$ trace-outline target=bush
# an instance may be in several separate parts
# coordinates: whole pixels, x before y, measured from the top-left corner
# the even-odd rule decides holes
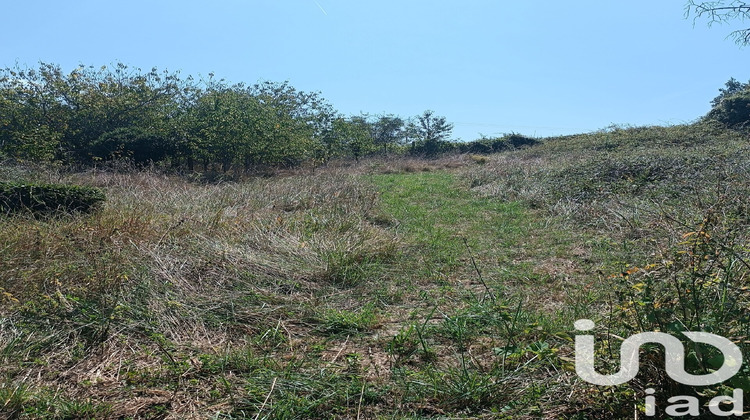
[[[30,212],[34,214],[68,213],[79,212],[89,212],[95,209],[99,204],[105,200],[105,195],[101,190],[89,187],[64,185],[22,183],[0,182],[0,212],[5,214],[14,213]]]
[[[723,99],[707,114],[707,119],[715,120],[730,128],[742,128],[747,126],[750,122],[750,92],[745,92],[730,96]]]
[[[411,147],[410,154],[416,156],[422,156],[433,157],[455,151],[457,148],[457,144],[450,141],[440,140],[425,141],[421,140],[412,143]]]
[[[500,152],[535,145],[540,142],[533,138],[518,134],[513,133],[507,134],[501,137],[491,138],[482,138],[471,142],[459,144],[458,147],[460,152],[464,153],[487,154]]]
[[[519,134],[512,133],[503,137],[504,140],[512,145],[513,147],[518,148],[526,146],[531,146],[535,145],[539,143],[539,141],[533,138],[529,137]]]
[[[164,160],[175,153],[175,148],[170,145],[168,139],[147,129],[136,127],[119,128],[101,135],[94,143],[91,151],[95,159],[111,160],[128,159],[137,165],[142,166],[151,162],[156,163]]]

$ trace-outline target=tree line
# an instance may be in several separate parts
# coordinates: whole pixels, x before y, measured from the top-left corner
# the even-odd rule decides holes
[[[452,123],[428,110],[415,117],[405,118],[394,115],[342,115],[318,93],[299,91],[288,83],[262,82],[251,85],[229,83],[212,75],[198,79],[155,69],[145,72],[121,63],[108,67],[79,66],[67,74],[57,65],[41,63],[38,68],[7,68],[0,70],[0,159],[6,159],[90,166],[125,160],[138,166],[155,164],[182,170],[240,170],[249,171],[259,168],[296,166],[306,162],[320,165],[339,158],[359,159],[372,154],[407,153],[423,156],[433,156],[448,152],[489,153],[536,144],[538,140],[517,134],[491,138],[484,137],[468,143],[451,141]],[[711,104],[712,109],[705,118],[718,121],[729,128],[745,128],[750,122],[750,84],[730,79]]]
[[[181,77],[179,72],[173,73],[153,69],[147,72],[119,63],[113,66],[80,66],[66,74],[57,64],[40,63],[38,68],[6,68],[0,71],[0,156],[11,159],[90,165],[125,159],[137,165],[157,163],[190,170],[215,168],[224,171],[240,168],[247,170],[261,166],[295,166],[309,160],[320,164],[335,158],[359,158],[376,153],[407,152],[430,155],[449,149],[452,125],[432,111],[407,119],[393,115],[342,115],[318,93],[298,91],[288,83],[264,82],[248,85],[241,83],[231,84],[211,73],[205,78]]]

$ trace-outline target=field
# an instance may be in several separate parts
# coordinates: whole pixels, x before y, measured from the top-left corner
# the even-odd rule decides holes
[[[698,124],[667,127],[615,127],[595,133],[543,140],[540,145],[491,155],[457,155],[428,160],[408,158],[372,159],[231,182],[212,182],[153,172],[88,171],[74,173],[15,165],[0,166],[0,180],[58,182],[99,187],[108,195],[105,206],[94,214],[38,218],[22,215],[0,217],[0,415],[9,418],[216,418],[329,418],[374,419],[421,418],[593,419],[632,418],[644,408],[644,389],[655,388],[658,402],[674,395],[698,395],[702,401],[735,388],[750,390],[750,369],[745,368],[728,383],[699,389],[673,383],[663,372],[661,347],[646,348],[638,378],[617,387],[597,387],[579,379],[574,370],[574,320],[588,317],[596,322],[597,354],[602,371],[617,370],[619,340],[637,332],[703,330],[731,338],[747,354],[750,317],[750,143],[744,134]],[[716,359],[708,349],[689,348],[689,366],[696,372],[709,371]]]

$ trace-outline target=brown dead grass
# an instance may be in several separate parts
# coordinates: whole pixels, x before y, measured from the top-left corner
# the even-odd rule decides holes
[[[357,283],[342,289],[332,258],[341,258],[343,262],[369,258],[385,261],[393,257],[399,238],[376,223],[375,190],[337,169],[311,177],[306,174],[215,185],[190,183],[179,178],[150,173],[118,173],[96,172],[72,175],[68,181],[103,188],[109,198],[102,212],[91,216],[66,217],[53,220],[10,219],[0,220],[0,287],[7,304],[0,311],[0,348],[6,348],[0,373],[3,384],[22,383],[34,390],[54,389],[58,397],[110,404],[112,417],[151,418],[164,410],[167,418],[198,418],[234,407],[232,392],[241,394],[247,380],[229,371],[219,375],[203,366],[198,355],[220,359],[235,349],[252,348],[277,360],[279,370],[314,346],[333,346],[316,332],[321,306],[345,308]],[[344,351],[370,355],[379,343],[361,343],[359,339]],[[278,337],[264,344],[264,339],[275,327]],[[229,381],[226,389],[216,388],[218,379]],[[24,327],[32,319],[40,325]],[[332,369],[345,369],[337,363]],[[44,340],[41,348],[34,342]]]

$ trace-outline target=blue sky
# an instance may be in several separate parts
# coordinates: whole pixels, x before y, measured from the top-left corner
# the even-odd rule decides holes
[[[197,76],[213,72],[231,82],[286,81],[302,91],[319,91],[342,114],[389,113],[410,117],[431,109],[455,124],[454,137],[466,140],[512,132],[542,136],[592,131],[612,125],[678,124],[692,121],[709,111],[709,102],[731,76],[743,81],[750,80],[750,48],[741,48],[725,37],[737,26],[707,25],[684,17],[685,0],[576,0],[572,1],[430,0],[362,0],[126,1],[28,1],[3,4],[4,25],[0,26],[0,66],[36,66],[39,61],[55,63],[70,71],[79,64],[98,65],[120,62],[147,70],[155,67]]]

